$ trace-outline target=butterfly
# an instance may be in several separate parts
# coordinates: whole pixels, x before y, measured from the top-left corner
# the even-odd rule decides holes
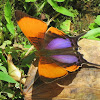
[[[48,82],[55,79],[60,78],[64,76],[68,75],[69,72],[73,72],[77,70],[82,64],[82,63],[86,62],[86,61],[78,51],[78,46],[77,42],[78,40],[82,35],[74,37],[70,37],[60,30],[54,27],[51,27],[47,30],[48,27],[46,23],[27,14],[19,10],[16,10],[15,13],[15,15],[17,23],[24,34],[28,39],[35,47],[37,49],[36,54],[39,58],[38,68],[38,72],[40,77],[43,81],[47,81]]]

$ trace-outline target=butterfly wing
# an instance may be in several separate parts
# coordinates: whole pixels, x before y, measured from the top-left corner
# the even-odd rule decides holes
[[[74,50],[77,46],[77,45],[74,41],[74,43],[71,42],[75,40],[72,37],[72,39],[68,36],[66,35],[61,31],[56,28],[52,27],[50,27],[46,33],[45,35],[44,42],[44,46],[41,51],[40,49],[40,54],[42,57],[40,59],[39,64],[38,68],[39,66],[38,72],[39,70],[39,74],[42,79],[43,80],[48,79],[50,82],[50,78],[51,80],[62,77],[68,74],[68,71],[72,72],[73,71],[77,70],[79,68],[80,64],[80,59],[78,54],[76,53],[79,53],[75,50]],[[46,52],[43,52],[44,51]]]
[[[30,16],[27,14],[19,10],[16,10],[15,12],[15,16],[18,24],[20,28],[24,34],[33,45],[38,49],[39,49],[41,45],[40,44],[42,41],[44,37],[44,33],[46,32],[47,28],[47,24],[46,23],[42,21],[32,17],[33,16]]]
[[[39,75],[41,77],[42,80],[46,82],[50,82],[60,77],[64,76],[68,74],[68,71],[66,69],[58,65],[55,62],[50,62],[51,59],[49,61],[47,59],[42,57],[40,58],[39,65],[38,65],[38,72],[39,72]],[[50,62],[50,63],[49,63]]]
[[[18,24],[24,34],[29,40],[37,49],[40,53],[39,53],[40,58],[38,67],[38,71],[40,76],[43,80],[49,79],[51,80],[64,76],[68,74],[68,71],[74,71],[79,68],[79,66],[76,62],[78,62],[78,58],[76,54],[74,53],[73,48],[77,46],[76,43],[74,43],[75,45],[73,46],[71,38],[68,36],[65,37],[65,34],[61,31],[56,28],[52,27],[49,28],[47,32],[46,33],[47,28],[47,24],[42,21],[32,17],[21,11],[17,10],[15,13],[15,16]],[[41,52],[41,48],[42,50],[44,52]],[[71,66],[70,64],[71,62]],[[45,33],[47,34],[44,34]],[[49,53],[50,52],[52,53]],[[75,61],[75,64],[74,63]]]

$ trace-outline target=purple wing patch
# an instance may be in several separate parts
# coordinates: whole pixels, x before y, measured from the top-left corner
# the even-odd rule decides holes
[[[71,42],[69,39],[69,38],[64,39],[62,38],[58,38],[54,39],[47,45],[45,49],[52,50],[57,49],[61,49],[65,48],[72,47]]]
[[[62,63],[75,63],[76,62],[77,63],[78,62],[78,58],[76,56],[72,55],[54,55],[50,57],[54,58],[53,59]]]

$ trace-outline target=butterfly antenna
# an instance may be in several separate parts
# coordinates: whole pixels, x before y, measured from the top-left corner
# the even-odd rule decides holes
[[[87,62],[85,62],[81,65],[85,64],[89,66],[93,66],[91,67],[96,68],[100,69],[100,65],[98,64],[91,63],[86,61]]]

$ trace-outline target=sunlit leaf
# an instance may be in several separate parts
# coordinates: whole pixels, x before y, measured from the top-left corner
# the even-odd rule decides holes
[[[15,34],[14,25],[12,21],[11,20],[12,17],[11,12],[11,6],[9,0],[7,0],[7,3],[5,4],[4,11],[5,18],[7,22],[7,25],[6,25],[11,34],[15,35],[13,34]]]
[[[1,80],[12,83],[16,83],[16,81],[11,77],[7,74],[1,71],[0,72],[0,80]]]
[[[90,29],[93,29],[98,27],[99,26],[95,23],[91,23],[89,26]]]
[[[37,0],[25,0],[25,2],[35,2]]]
[[[91,39],[96,40],[100,40],[100,27],[98,28],[96,28],[91,30],[87,32],[88,33],[84,35],[83,38]]]
[[[53,9],[62,14],[72,17],[74,17],[74,14],[67,9],[61,6],[58,6],[56,2],[52,0],[47,0],[49,4],[53,7]]]
[[[64,2],[66,0],[55,0],[53,1],[60,2]]]
[[[9,0],[7,0],[7,1],[4,8],[5,20],[6,18],[7,23],[10,23],[11,21],[12,16],[11,15],[11,6]]]
[[[7,73],[7,69],[3,66],[0,66],[0,70],[4,72],[5,73]]]
[[[65,20],[64,22],[60,24],[60,26],[61,30],[62,30],[66,33],[70,33],[67,31],[70,31],[70,27],[71,21],[69,20]]]
[[[100,16],[99,14],[95,20],[95,24],[96,22],[99,26],[100,24]]]
[[[10,23],[9,24],[8,22],[7,27],[11,34],[12,32],[13,36],[15,33],[14,26],[13,22]]]

